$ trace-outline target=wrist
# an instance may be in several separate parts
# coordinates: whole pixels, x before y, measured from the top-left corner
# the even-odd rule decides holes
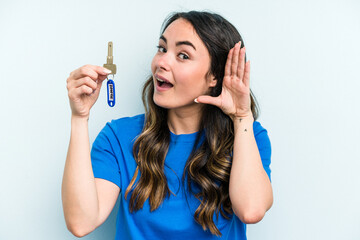
[[[249,114],[242,116],[232,116],[231,118],[234,124],[238,122],[244,122],[242,121],[246,122],[244,121],[248,122],[251,121],[249,122],[254,122],[254,118],[252,112],[249,113]]]
[[[80,116],[72,115],[71,118],[71,122],[74,123],[78,123],[85,122],[87,123],[89,119],[89,116]]]
[[[239,117],[233,118],[234,129],[235,133],[242,133],[251,132],[253,131],[253,127],[254,119],[252,115],[248,115],[250,116],[243,117]]]

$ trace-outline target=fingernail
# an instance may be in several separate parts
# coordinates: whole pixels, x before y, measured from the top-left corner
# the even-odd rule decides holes
[[[198,103],[198,101],[196,97],[194,100],[195,103]]]
[[[111,73],[111,70],[105,68],[103,69],[104,73],[109,74]]]

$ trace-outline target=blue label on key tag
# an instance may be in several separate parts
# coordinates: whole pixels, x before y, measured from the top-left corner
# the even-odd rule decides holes
[[[107,82],[107,88],[108,104],[111,108],[112,107],[115,105],[115,85],[113,80],[111,79],[110,78]]]

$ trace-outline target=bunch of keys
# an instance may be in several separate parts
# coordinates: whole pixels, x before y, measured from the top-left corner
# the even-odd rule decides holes
[[[108,50],[107,63],[102,66],[110,70],[111,70],[112,77],[113,79],[111,79],[108,75],[107,80],[107,98],[108,104],[111,108],[112,107],[115,105],[115,85],[113,80],[114,78],[115,73],[116,75],[116,66],[117,65],[113,64],[113,43],[110,41],[108,44]]]

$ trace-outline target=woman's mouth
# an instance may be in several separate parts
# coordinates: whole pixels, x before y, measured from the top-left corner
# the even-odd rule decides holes
[[[156,81],[157,89],[161,91],[167,90],[173,87],[173,84],[172,84],[168,81],[158,77],[156,77]]]

